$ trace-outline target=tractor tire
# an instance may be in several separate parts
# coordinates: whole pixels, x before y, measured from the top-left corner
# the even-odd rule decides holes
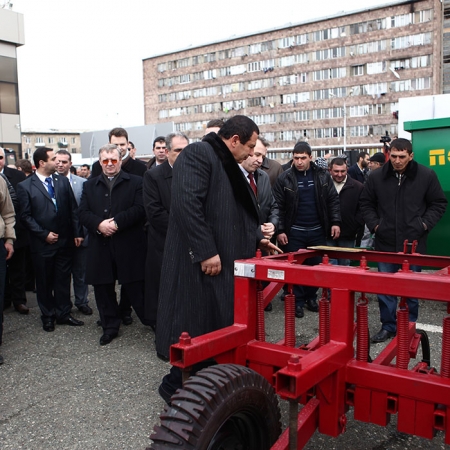
[[[150,449],[157,450],[167,449],[188,450],[269,450],[276,441],[281,432],[280,412],[277,397],[273,388],[266,379],[251,369],[239,365],[226,364],[212,366],[202,370],[187,380],[182,388],[172,396],[170,407],[166,406],[160,418],[161,426],[155,426],[154,433],[151,437],[153,443]]]

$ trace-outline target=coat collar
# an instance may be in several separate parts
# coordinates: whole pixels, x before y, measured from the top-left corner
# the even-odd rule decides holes
[[[120,170],[117,179],[114,184],[114,187],[118,185],[117,184],[125,180],[129,180],[130,179],[130,175],[122,170]],[[96,184],[102,183],[103,184],[106,186],[107,185],[102,172],[101,174],[96,177]]]
[[[203,140],[211,145],[214,151],[219,158],[230,181],[233,191],[235,199],[243,206],[245,210],[251,214],[259,221],[258,212],[256,201],[250,190],[241,170],[234,158],[231,152],[221,138],[216,133],[210,133],[204,137]]]
[[[418,164],[415,160],[411,160],[408,164],[404,173],[404,175],[408,178],[414,179],[416,177],[418,169]],[[388,161],[381,169],[377,169],[383,171],[383,178],[387,179],[387,178],[396,176],[396,174],[390,161]]]

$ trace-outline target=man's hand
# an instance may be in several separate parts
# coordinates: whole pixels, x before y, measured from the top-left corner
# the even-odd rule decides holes
[[[265,238],[270,239],[273,235],[275,231],[275,227],[274,224],[269,222],[270,223],[265,223],[261,225],[261,231],[263,235]]]
[[[333,239],[334,240],[338,239],[340,235],[340,227],[338,226],[332,226],[331,229],[331,236]]]
[[[51,232],[49,232],[49,233],[46,239],[45,239],[47,243],[51,244],[55,244],[58,240],[58,234]]]
[[[5,243],[5,248],[7,252],[6,259],[7,260],[8,260],[12,257],[14,252],[14,248],[12,244],[10,243]]]
[[[273,254],[276,252],[280,253],[280,254],[284,252],[278,247],[272,243],[271,243],[269,239],[262,239],[259,243],[258,247],[262,250],[263,250],[269,254]]]
[[[218,254],[208,259],[201,262],[201,268],[203,272],[207,275],[214,276],[218,275],[221,271],[221,262],[220,257]]]
[[[102,234],[109,237],[116,233],[117,229],[113,218],[109,219],[107,219],[103,221],[99,224],[98,229]]]
[[[283,246],[288,244],[288,239],[286,234],[284,233],[282,233],[277,236],[277,240],[280,245],[284,245]]]
[[[79,238],[74,238],[76,248],[77,247],[79,247],[82,243],[84,240],[84,238],[78,237]]]

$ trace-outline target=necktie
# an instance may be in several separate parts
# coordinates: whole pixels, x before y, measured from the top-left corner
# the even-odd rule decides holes
[[[248,176],[248,177],[250,181],[250,185],[254,193],[255,197],[257,197],[257,187],[255,182],[253,173],[249,173]]]
[[[47,189],[49,194],[52,199],[55,199],[55,192],[52,183],[52,179],[51,177],[47,177],[46,179],[45,177],[46,186],[47,184]]]

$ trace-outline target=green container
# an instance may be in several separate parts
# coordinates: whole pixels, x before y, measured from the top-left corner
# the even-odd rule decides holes
[[[443,118],[439,119],[404,122],[404,129],[412,134],[412,144],[414,155],[414,160],[421,164],[434,170],[437,175],[449,203],[446,212],[436,226],[431,232],[427,242],[427,253],[433,255],[450,256],[450,118]]]

